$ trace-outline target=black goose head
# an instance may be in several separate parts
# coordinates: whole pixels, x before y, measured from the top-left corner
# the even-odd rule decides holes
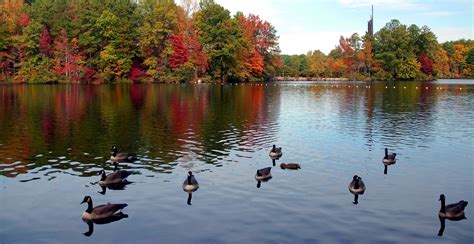
[[[358,181],[360,178],[356,175],[353,176],[353,181]]]
[[[272,150],[275,151],[276,147],[275,143],[274,145],[273,143]]]
[[[439,201],[445,201],[445,195],[443,194],[441,194],[439,198]]]
[[[117,152],[117,148],[114,144],[111,149],[112,153],[111,151],[112,156],[116,156]]]
[[[388,155],[388,150],[389,149],[385,148],[385,157],[389,156]]]
[[[92,200],[90,196],[85,196],[83,200],[80,204],[87,203],[85,202],[89,203],[93,201]]]
[[[105,180],[106,178],[106,174],[104,170],[100,170],[99,173],[100,176],[101,174],[101,180]]]

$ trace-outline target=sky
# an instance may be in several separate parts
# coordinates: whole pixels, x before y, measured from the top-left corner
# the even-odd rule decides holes
[[[473,19],[474,13],[473,9],[474,1],[469,0],[343,0],[214,0],[230,11],[233,16],[239,10],[246,15],[250,13],[261,16],[260,18],[269,22],[276,28],[279,39],[281,54],[305,54],[311,50],[320,50],[326,54],[336,46],[341,35],[348,37],[356,32],[361,36],[367,31],[367,22],[370,18],[372,4],[374,8],[374,32],[376,32],[392,19],[397,19],[403,24],[408,25],[415,24],[420,27],[426,25],[434,32],[440,42],[462,39],[474,39],[473,34],[474,23]]]

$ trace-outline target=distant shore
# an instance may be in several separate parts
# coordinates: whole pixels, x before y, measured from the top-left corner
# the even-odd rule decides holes
[[[281,77],[283,76],[278,76],[271,79],[274,81],[347,81],[350,79],[346,78],[342,78],[344,77],[338,78],[318,77],[293,77],[287,76]]]

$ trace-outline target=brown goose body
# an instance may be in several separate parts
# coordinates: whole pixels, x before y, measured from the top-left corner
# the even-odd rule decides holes
[[[255,179],[258,181],[264,181],[269,179],[272,178],[271,171],[271,167],[268,167],[264,168],[257,170],[257,172],[255,176]]]
[[[441,207],[439,213],[439,218],[456,219],[461,218],[465,216],[464,210],[468,204],[468,202],[463,200],[459,201],[459,202],[447,205],[445,205],[445,198],[444,194],[441,194],[440,197],[439,201],[441,201]]]
[[[113,146],[112,149],[110,160],[115,161],[113,162],[127,161],[129,162],[137,160],[136,155],[132,153],[120,152],[119,153],[116,146]]]
[[[396,155],[398,154],[394,153],[388,154],[388,150],[389,149],[385,148],[385,155],[383,159],[383,163],[386,165],[389,165],[397,163],[396,162]]]
[[[365,192],[366,188],[364,183],[360,177],[356,175],[354,175],[353,180],[349,185],[349,191],[353,194],[361,195]]]
[[[280,165],[281,169],[292,169],[294,170],[301,169],[300,165],[297,163],[281,163]]]
[[[184,181],[182,185],[184,191],[188,192],[189,193],[196,191],[199,187],[199,183],[197,181],[195,177],[192,173],[190,170],[187,177]]]
[[[131,173],[127,171],[122,170],[113,172],[107,175],[106,174],[104,170],[101,170],[101,178],[99,182],[100,186],[101,185],[118,184],[124,182],[126,179]]]
[[[84,212],[82,216],[83,221],[84,220],[95,220],[107,218],[117,214],[120,214],[122,209],[128,206],[127,204],[113,204],[109,203],[93,207],[92,200],[91,196],[86,196],[82,202],[80,203],[84,203],[87,202],[88,206],[88,208]]]
[[[273,144],[271,151],[270,149],[269,156],[272,158],[278,158],[282,156],[282,149],[281,147],[277,147],[274,145]]]

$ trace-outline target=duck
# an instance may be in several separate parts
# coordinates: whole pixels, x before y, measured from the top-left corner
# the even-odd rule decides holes
[[[280,165],[281,169],[292,169],[294,170],[301,169],[300,165],[297,163],[281,163]]]
[[[276,147],[276,145],[273,145],[271,150],[270,151],[269,156],[273,158],[278,158],[282,156],[282,148],[280,147]]]
[[[365,185],[360,177],[356,175],[353,176],[353,180],[349,185],[349,191],[353,194],[362,195],[365,191],[366,190]]]
[[[93,206],[92,198],[89,196],[85,196],[81,204],[86,203],[88,204],[88,208],[83,212],[82,219],[86,221],[103,219],[108,218],[115,215],[120,215],[120,214],[122,210],[123,209],[129,205],[125,204],[113,204],[109,203],[102,205],[101,205],[94,207]]]
[[[257,170],[255,177],[256,180],[259,181],[264,181],[269,179],[272,178],[271,171],[271,167],[267,167],[265,168],[264,168]]]
[[[188,193],[196,191],[199,187],[199,186],[198,182],[195,177],[191,171],[189,171],[188,174],[187,178],[185,180],[182,185],[184,191],[188,192]]]
[[[136,155],[132,153],[120,152],[121,153],[116,152],[118,151],[116,146],[114,145],[113,145],[111,150],[112,150],[110,159],[113,161],[133,161],[137,160]]]
[[[394,153],[388,154],[388,150],[389,149],[385,148],[385,155],[383,159],[383,163],[387,165],[393,164],[396,163],[396,155],[398,154]]]
[[[439,201],[441,201],[441,207],[439,211],[439,217],[442,218],[452,219],[463,218],[465,213],[464,214],[464,210],[468,204],[468,202],[463,200],[460,201],[456,203],[450,204],[446,206],[445,203],[445,195],[441,194],[439,198]]]
[[[113,172],[107,175],[106,174],[104,170],[99,171],[99,173],[101,175],[101,179],[99,181],[99,185],[104,185],[117,184],[125,182],[127,177],[131,174],[130,172],[122,170]]]

